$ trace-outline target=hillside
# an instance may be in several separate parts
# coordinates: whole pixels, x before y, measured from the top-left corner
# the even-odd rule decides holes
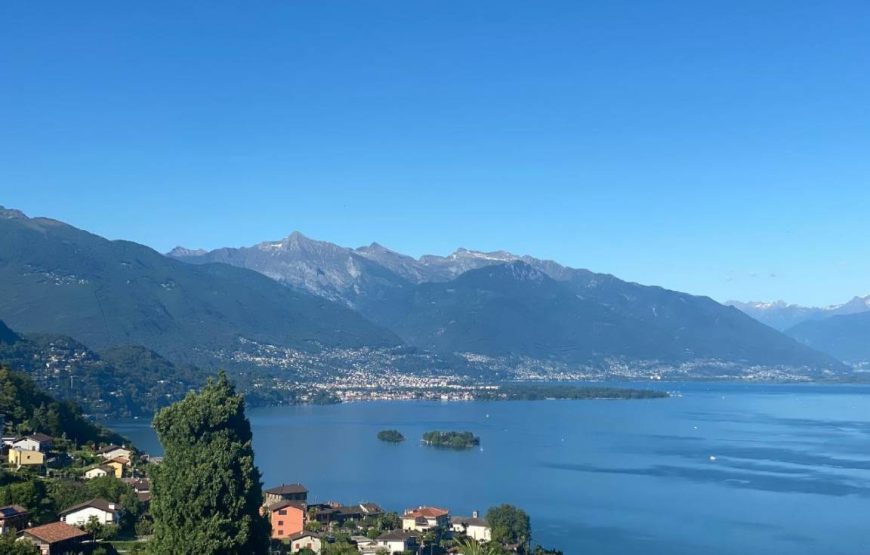
[[[56,437],[63,437],[79,443],[125,443],[122,437],[104,428],[95,425],[83,418],[80,408],[74,403],[67,401],[60,401],[40,390],[28,376],[13,371],[0,364],[0,413],[4,417],[7,431],[17,434],[25,434],[37,432],[43,433]]]
[[[169,255],[191,262],[220,261],[254,269],[292,287],[346,303],[372,321],[391,330],[411,345],[441,353],[467,352],[496,356],[521,356],[579,364],[596,363],[606,359],[653,360],[674,363],[703,359],[717,359],[739,364],[841,369],[842,365],[830,357],[814,351],[761,324],[736,309],[719,304],[707,298],[626,282],[610,275],[566,267],[552,261],[500,251],[488,252],[460,249],[447,256],[426,255],[416,259],[377,244],[351,249],[292,233],[288,238],[239,249],[220,249],[209,252],[178,248]]]
[[[0,320],[0,363],[29,375],[40,389],[62,400],[74,401],[90,414],[107,415],[114,417],[145,416],[181,398],[190,390],[201,385],[205,380],[205,374],[194,366],[176,365],[142,346],[115,347],[99,353],[90,350],[86,346],[67,336],[52,334],[16,334]]]
[[[870,361],[870,311],[852,314],[835,316],[821,320],[804,322],[787,330],[787,334],[801,342],[813,348],[830,354],[846,361],[857,363]]]
[[[132,344],[144,346],[173,361],[211,366],[217,364],[218,354],[234,350],[240,338],[287,347],[316,351],[321,347],[391,346],[400,343],[395,335],[372,324],[358,314],[328,300],[281,285],[259,273],[222,264],[190,265],[164,256],[144,246],[126,241],[111,241],[48,218],[29,218],[17,211],[0,209],[0,317],[18,332],[58,333],[72,337],[96,350]]]
[[[611,358],[630,360],[654,360],[677,363],[701,359],[713,359],[752,365],[784,365],[798,367],[842,369],[842,365],[831,357],[812,350],[753,320],[738,310],[720,305],[710,299],[623,282],[611,277],[579,272],[569,281],[557,281],[523,261],[470,270],[450,282],[421,284],[388,302],[374,303],[360,308],[373,321],[388,325],[412,345],[441,352],[470,352],[496,356],[519,355],[577,363],[595,363]]]
[[[856,296],[846,303],[823,307],[812,307],[789,304],[782,301],[772,302],[750,302],[728,301],[726,304],[737,308],[761,322],[781,331],[787,330],[804,322],[822,320],[830,317],[860,313],[870,311],[870,296],[860,297]]]

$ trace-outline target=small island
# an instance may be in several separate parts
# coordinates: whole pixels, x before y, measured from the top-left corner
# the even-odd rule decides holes
[[[471,432],[441,431],[431,431],[424,434],[422,440],[427,445],[437,447],[455,449],[467,449],[480,445],[480,438],[476,436]]]
[[[392,443],[398,443],[402,442],[406,439],[399,431],[395,430],[383,430],[378,433],[377,438],[382,441]]]

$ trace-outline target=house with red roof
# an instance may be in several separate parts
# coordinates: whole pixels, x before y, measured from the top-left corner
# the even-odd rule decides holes
[[[402,524],[403,530],[410,531],[426,531],[435,528],[440,528],[447,529],[450,524],[449,510],[437,507],[421,506],[414,509],[410,509],[405,512],[402,518]]]
[[[48,524],[26,529],[21,534],[21,541],[31,541],[39,550],[41,555],[74,555],[83,552],[83,543],[90,535],[75,527],[61,522],[54,522]]]

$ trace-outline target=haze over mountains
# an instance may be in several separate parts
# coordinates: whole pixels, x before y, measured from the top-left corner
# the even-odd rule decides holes
[[[862,297],[856,296],[846,303],[824,307],[810,307],[787,303],[783,301],[767,302],[751,302],[729,301],[725,304],[733,306],[762,322],[781,331],[786,330],[804,322],[822,320],[828,317],[855,314],[870,311],[870,295]]]
[[[700,360],[718,360],[750,365],[840,367],[831,357],[809,349],[737,311],[706,298],[625,282],[613,276],[563,266],[554,262],[503,252],[480,252],[461,248],[448,256],[427,255],[416,259],[375,244],[355,249],[310,239],[296,231],[281,241],[268,241],[246,248],[224,248],[206,252],[177,247],[168,255],[194,264],[227,263],[255,270],[289,286],[342,303],[391,331],[413,346],[442,353],[467,352],[493,356],[524,356],[570,363],[597,364],[607,360],[653,360],[675,363]]]
[[[729,300],[729,305],[734,306],[760,321],[782,331],[788,335],[807,345],[830,354],[842,360],[856,363],[870,361],[870,295],[854,297],[846,303],[825,307],[807,307],[781,302],[755,302],[743,303]]]

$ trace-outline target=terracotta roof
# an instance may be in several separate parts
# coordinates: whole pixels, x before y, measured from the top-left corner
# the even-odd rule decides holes
[[[95,498],[80,504],[70,507],[59,514],[62,516],[72,513],[85,508],[95,508],[109,513],[123,510],[122,505],[100,498]]]
[[[417,518],[423,517],[426,518],[436,518],[448,515],[449,511],[448,510],[436,507],[418,507],[417,509],[407,510],[404,516],[410,518],[410,517]]]
[[[81,530],[73,526],[60,522],[51,523],[24,530],[23,534],[31,536],[43,542],[51,544],[77,538],[83,538],[88,535]]]
[[[308,493],[308,490],[302,485],[297,483],[295,484],[286,484],[266,490],[265,493],[278,495],[295,494]]]

